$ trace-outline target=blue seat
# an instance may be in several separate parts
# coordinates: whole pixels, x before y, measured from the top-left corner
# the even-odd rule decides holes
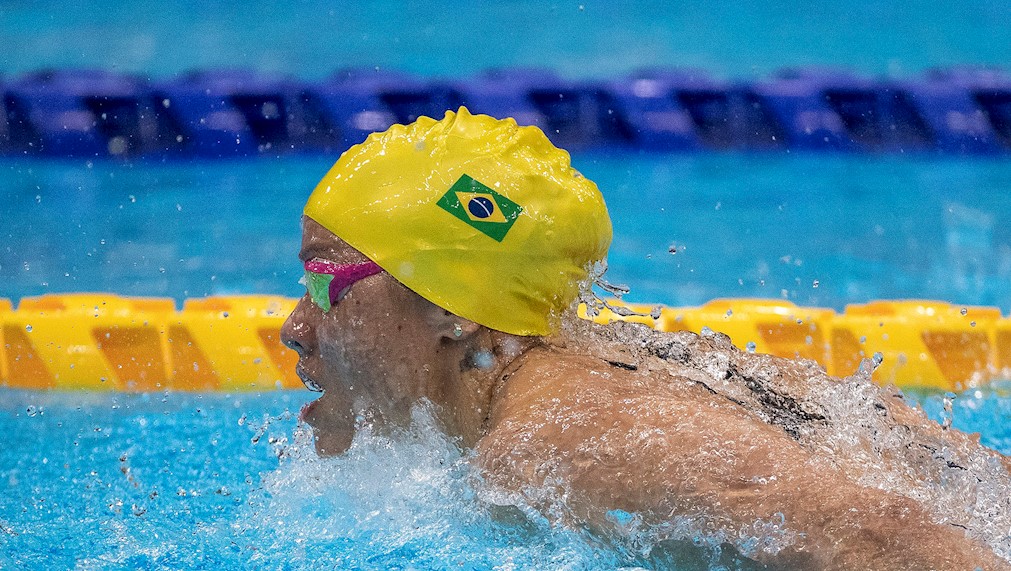
[[[604,83],[566,81],[549,71],[535,68],[505,68],[491,71],[469,81],[453,84],[462,103],[474,112],[500,117],[514,117],[520,125],[533,125],[541,128],[554,144],[570,150],[600,149],[628,143],[631,137],[626,126],[616,112],[618,105]]]
[[[0,155],[11,153],[11,143],[9,135],[8,122],[6,107],[6,87],[2,77],[0,77]]]
[[[1004,72],[977,68],[952,68],[901,80],[871,80],[833,69],[805,68],[783,71],[767,80],[737,83],[718,81],[699,70],[651,69],[609,81],[570,81],[542,68],[506,68],[461,80],[424,79],[402,73],[372,69],[346,69],[319,83],[306,83],[239,70],[197,72],[153,84],[127,75],[88,70],[46,71],[6,80],[0,87],[0,153],[65,157],[218,157],[272,155],[294,152],[340,152],[395,123],[408,124],[423,115],[438,118],[464,104],[473,112],[514,118],[521,124],[539,126],[556,145],[571,150],[638,150],[664,152],[683,150],[814,150],[986,154],[1011,152],[1011,76]]]
[[[282,77],[264,76],[245,70],[223,70],[191,73],[177,79],[156,84],[153,89],[155,101],[160,115],[163,119],[159,127],[159,151],[171,154],[179,154],[202,157],[272,155],[290,152],[292,148],[289,132],[289,115],[297,97],[297,91],[292,82]]]
[[[922,148],[948,154],[993,154],[1001,151],[1003,146],[988,114],[986,104],[999,116],[1001,108],[999,91],[993,92],[996,97],[988,99],[985,93],[977,93],[978,79],[969,75],[932,72],[921,78],[889,82],[890,95],[889,102],[894,110],[892,124],[907,130],[921,131],[924,141]],[[978,94],[983,95],[983,101],[977,98]]]
[[[551,71],[533,68],[505,68],[488,71],[474,78],[453,82],[452,86],[462,105],[466,105],[472,113],[481,113],[500,118],[513,117],[519,125],[536,126],[542,129],[547,129],[548,119],[529,95],[537,86],[561,84],[560,78]]]
[[[938,80],[963,86],[983,112],[1001,150],[1006,151],[1011,150],[1011,75],[1000,69],[963,67],[931,72],[930,76]]]
[[[645,150],[658,151],[711,149],[730,149],[736,147],[738,126],[733,111],[734,102],[729,86],[713,79],[700,70],[654,69],[641,71],[619,81],[611,82],[608,87],[615,98],[622,121],[627,124],[632,146]]]
[[[424,115],[440,120],[448,109],[454,109],[460,104],[452,89],[447,85],[437,82],[427,82],[403,73],[362,69],[347,69],[339,72],[325,82],[306,88],[301,97],[306,109],[307,125],[312,138],[306,140],[307,147],[341,151],[364,140],[371,133],[384,130],[394,124],[407,124]]]
[[[3,103],[6,113],[6,127],[9,149],[13,152],[47,156],[89,157],[141,155],[150,149],[154,141],[156,121],[144,83],[136,78],[100,71],[70,70],[66,71],[48,71],[28,75],[7,85]]]
[[[879,137],[876,118],[877,96],[872,83],[839,70],[811,68],[782,71],[770,80],[741,86],[739,90],[740,115],[744,124],[745,147],[756,149],[838,150],[851,151],[876,147]]]

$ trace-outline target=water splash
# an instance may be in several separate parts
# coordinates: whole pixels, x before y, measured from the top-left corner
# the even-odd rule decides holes
[[[955,393],[947,392],[943,397],[943,410],[941,426],[945,430],[950,429],[953,421],[953,404],[956,397]]]
[[[840,469],[848,480],[869,488],[875,488],[914,500],[934,522],[964,528],[967,535],[989,546],[998,556],[1011,561],[1011,463],[976,443],[978,439],[951,429],[930,420],[921,409],[905,406],[903,395],[893,387],[880,387],[871,381],[872,372],[881,362],[881,356],[863,360],[854,375],[843,379],[829,378],[814,361],[788,360],[737,350],[726,336],[710,329],[701,336],[686,332],[662,333],[631,323],[616,323],[606,327],[571,323],[567,334],[581,340],[589,354],[603,355],[622,347],[626,361],[640,367],[654,366],[654,357],[704,373],[698,382],[775,426],[781,427],[792,439],[819,460]],[[747,549],[743,542],[737,548]]]
[[[606,261],[599,261],[589,265],[587,279],[580,284],[577,299],[569,309],[569,315],[562,315],[563,322],[576,315],[576,308],[580,304],[584,305],[588,317],[593,318],[598,316],[605,309],[618,316],[623,317],[637,316],[642,317],[649,317],[655,320],[660,318],[661,306],[653,306],[648,313],[639,312],[622,305],[614,305],[597,295],[593,289],[594,285],[619,300],[630,292],[630,288],[625,285],[608,283],[604,278],[607,268]]]
[[[252,500],[233,528],[239,544],[249,546],[249,562],[253,567],[274,568],[378,569],[389,568],[448,569],[592,569],[621,567],[619,555],[590,542],[580,532],[553,525],[533,510],[515,506],[509,511],[486,501],[480,497],[480,479],[467,456],[442,431],[429,407],[421,404],[413,410],[411,426],[386,434],[365,423],[358,431],[349,450],[339,458],[318,458],[314,452],[309,428],[299,425],[291,439],[278,439],[273,445],[282,465],[263,479],[262,493]]]

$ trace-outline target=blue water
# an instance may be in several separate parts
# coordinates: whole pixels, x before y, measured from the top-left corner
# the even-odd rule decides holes
[[[308,450],[293,415],[311,395],[298,392],[235,395],[42,393],[0,390],[0,484],[0,568],[159,569],[195,568],[314,569],[599,569],[660,565],[546,522],[531,512],[519,522],[496,520],[475,486],[464,456],[422,417],[413,431],[390,438],[363,432],[347,457],[320,462]],[[435,76],[464,76],[499,66],[546,66],[566,77],[613,77],[644,66],[696,66],[730,78],[763,76],[787,65],[839,65],[867,75],[903,76],[941,65],[1006,65],[1011,59],[1011,4],[995,1],[864,2],[692,3],[519,2],[501,3],[344,3],[49,1],[0,0],[0,77],[48,67],[92,67],[162,78],[190,69],[243,66],[316,80],[346,66],[375,66]],[[878,298],[920,297],[999,306],[1007,315],[1011,291],[1011,165],[1008,161],[857,156],[719,154],[707,156],[576,155],[573,164],[601,185],[616,225],[609,279],[632,286],[631,300],[690,305],[725,296],[771,297],[831,307]],[[0,298],[83,290],[181,298],[236,293],[298,294],[298,215],[310,189],[336,157],[178,164],[3,160],[0,164]],[[983,444],[1011,454],[1011,400],[1004,391],[972,391],[955,399],[953,426],[980,433]],[[923,406],[935,420],[945,415],[939,395],[921,395]]]
[[[0,568],[133,568],[556,569],[666,568],[629,550],[606,547],[579,532],[553,526],[532,511],[523,519],[497,520],[479,494],[465,456],[428,423],[391,440],[365,433],[347,457],[320,462],[308,449],[293,417],[310,392],[227,395],[161,395],[55,394],[0,390],[0,433],[7,437],[0,460]],[[799,303],[835,306],[885,297],[935,297],[963,304],[984,303],[1007,307],[1011,285],[1011,194],[992,190],[1011,188],[1009,162],[834,156],[604,156],[576,155],[573,163],[602,187],[615,225],[610,278],[632,286],[631,299],[685,305],[723,296],[786,297]],[[331,159],[290,157],[286,159],[173,164],[43,161],[9,161],[0,165],[0,201],[7,209],[0,235],[0,295],[13,298],[55,292],[104,290],[122,294],[185,297],[234,293],[299,294],[297,252],[301,205]],[[982,444],[1011,454],[1011,399],[1006,392],[972,391],[955,399],[954,426],[982,434]],[[945,413],[939,395],[924,395],[923,407],[937,420]]]
[[[610,259],[610,279],[632,286],[630,300],[692,306],[721,296],[784,298],[802,304],[837,308],[878,298],[934,298],[954,303],[994,305],[1008,314],[1011,283],[1011,161],[831,155],[575,155],[573,164],[600,185],[616,228]],[[0,163],[0,201],[4,222],[0,229],[0,295],[13,298],[59,292],[90,291],[182,298],[215,294],[256,293],[299,295],[297,255],[301,206],[334,157],[291,158],[277,160],[200,162],[172,164],[8,160]]]
[[[88,0],[77,2],[6,0],[0,4],[0,72],[14,73],[46,67],[94,67],[163,76],[194,68],[245,66],[309,78],[322,77],[344,66],[377,66],[434,75],[469,75],[494,66],[546,66],[568,77],[609,77],[650,65],[696,66],[729,77],[763,75],[786,65],[840,65],[867,74],[911,75],[929,67],[970,64],[1007,65],[1011,58],[1011,4],[997,0],[899,2],[882,0],[852,3],[833,0],[756,3],[707,0],[686,3],[655,1],[613,3],[599,0],[484,2],[464,3],[445,0],[415,3],[377,2],[360,3],[239,1],[187,2],[126,2],[118,0]]]
[[[658,563],[604,546],[576,531],[552,526],[532,512],[510,520],[495,517],[480,492],[465,456],[421,416],[412,431],[389,438],[370,433],[360,434],[347,457],[319,461],[306,447],[305,435],[296,431],[294,416],[309,393],[273,393],[265,395],[117,394],[42,393],[0,389],[0,432],[6,436],[0,459],[4,493],[0,495],[0,569],[162,569],[197,568],[243,569],[611,569],[636,565],[654,567]],[[1011,454],[1011,396],[982,391],[961,395],[954,404],[954,427],[982,432],[982,443]],[[940,396],[925,396],[924,407],[938,421],[944,415]]]

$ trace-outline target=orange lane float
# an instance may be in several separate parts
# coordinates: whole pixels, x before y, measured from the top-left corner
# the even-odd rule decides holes
[[[22,299],[16,309],[8,300],[0,299],[0,386],[28,389],[149,391],[238,391],[301,388],[293,369],[298,357],[279,342],[279,329],[297,300],[273,296],[230,296],[186,300],[181,310],[168,298],[131,298],[108,294],[65,294]],[[699,307],[659,307],[609,302],[632,310],[639,315],[621,316],[605,309],[594,321],[630,320],[665,331],[721,331],[743,350],[816,360],[833,376],[852,375],[862,359],[877,356],[882,360],[873,377],[876,381],[906,387],[956,391],[979,385],[1011,374],[1011,319],[1002,317],[997,308],[960,306],[934,301],[880,301],[848,306],[842,314],[826,308],[799,307],[787,301],[754,299],[718,299]]]

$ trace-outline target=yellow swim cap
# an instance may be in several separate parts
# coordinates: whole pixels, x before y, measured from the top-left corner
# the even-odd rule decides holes
[[[456,114],[449,110],[440,122],[424,116],[409,125],[395,125],[346,151],[317,186],[304,209],[305,214],[366,255],[411,290],[448,311],[490,328],[518,335],[548,335],[559,314],[575,299],[592,263],[604,259],[613,233],[604,201],[596,185],[571,167],[568,153],[555,147],[537,127],[519,127],[513,119],[498,120],[486,115],[473,115],[462,106]]]

